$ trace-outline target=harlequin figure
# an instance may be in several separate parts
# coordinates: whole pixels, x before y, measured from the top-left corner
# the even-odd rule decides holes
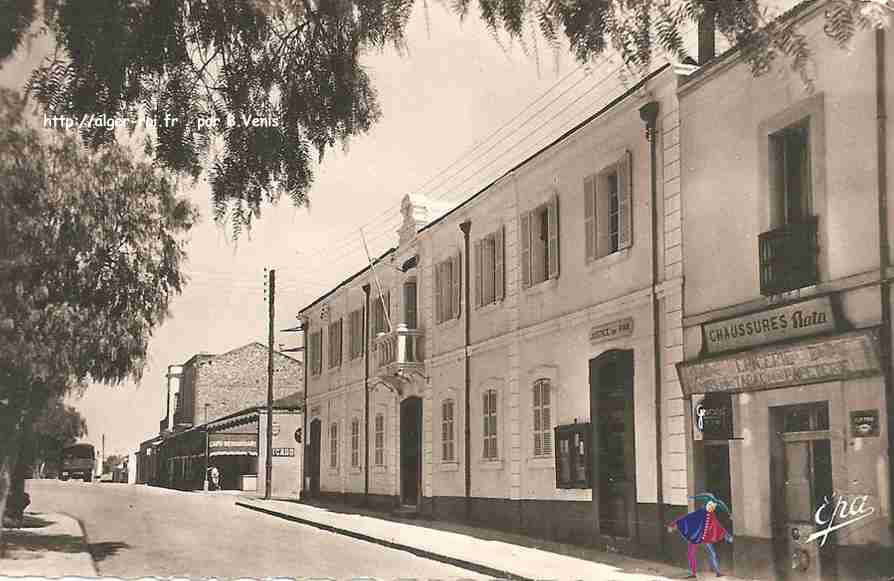
[[[698,501],[706,501],[705,506],[674,521],[667,526],[669,531],[676,529],[689,544],[687,554],[690,572],[689,578],[696,578],[696,551],[699,544],[704,545],[708,553],[711,566],[717,576],[721,576],[718,560],[713,544],[721,541],[732,542],[732,537],[721,525],[715,513],[718,506],[730,514],[728,507],[711,493],[703,493],[689,498]]]

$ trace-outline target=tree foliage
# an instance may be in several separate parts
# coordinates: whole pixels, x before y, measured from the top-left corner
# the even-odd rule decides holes
[[[65,446],[73,444],[80,438],[88,434],[86,421],[75,408],[64,404],[61,398],[55,396],[47,404],[37,417],[33,424],[31,448],[32,452],[31,464],[36,470],[45,464],[55,465],[59,463],[62,450]]]
[[[116,454],[112,454],[107,457],[103,459],[102,473],[104,474],[113,472],[116,467],[124,461],[125,456]]]
[[[35,416],[50,400],[87,381],[112,383],[140,375],[152,329],[164,319],[169,303],[184,283],[181,265],[184,257],[183,238],[196,217],[190,203],[177,197],[171,180],[148,163],[135,161],[128,151],[115,143],[86,150],[74,134],[47,136],[26,122],[26,101],[12,91],[0,90],[0,509],[4,507],[11,469],[17,462],[23,428],[31,428]]]
[[[23,41],[31,24],[43,20],[40,29],[52,35],[58,51],[32,75],[30,88],[51,113],[81,120],[86,113],[136,121],[141,114],[155,122],[149,145],[156,161],[174,171],[196,176],[208,168],[217,219],[231,218],[235,236],[259,214],[263,204],[287,194],[296,205],[307,204],[315,164],[326,150],[368,130],[380,115],[375,90],[362,65],[362,56],[387,44],[403,48],[405,29],[416,0],[96,0],[89,9],[74,0],[44,0],[39,11],[32,0],[10,0],[2,10],[13,25],[10,38],[0,42],[0,59]],[[809,45],[793,19],[774,19],[767,9],[768,0],[450,0],[445,2],[462,19],[475,9],[497,39],[500,32],[527,47],[541,37],[556,51],[564,38],[578,61],[585,63],[609,50],[617,52],[632,71],[643,72],[662,53],[685,60],[684,32],[712,10],[720,34],[742,50],[754,73],[763,74],[782,56],[809,86]],[[831,0],[826,3],[827,34],[844,46],[859,29],[886,25],[892,0]],[[88,143],[95,146],[116,140],[113,129],[93,126],[80,130]],[[277,125],[246,125],[243,119],[272,119]],[[217,119],[216,125],[200,124],[199,119]],[[165,124],[166,115],[178,122]]]

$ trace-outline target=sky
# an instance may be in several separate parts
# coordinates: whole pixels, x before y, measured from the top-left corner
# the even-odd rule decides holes
[[[89,432],[85,439],[100,447],[104,434],[107,454],[136,452],[140,442],[158,434],[158,421],[164,417],[167,366],[181,364],[199,352],[221,353],[254,341],[267,342],[267,312],[264,288],[265,268],[276,268],[276,330],[294,326],[298,310],[368,264],[359,233],[363,230],[373,257],[397,243],[400,199],[408,192],[454,203],[464,199],[598,109],[625,88],[617,73],[619,63],[601,60],[582,68],[565,49],[556,56],[543,44],[527,53],[518,45],[501,47],[473,14],[463,22],[440,5],[429,3],[428,16],[419,4],[408,27],[408,54],[398,55],[392,48],[365,56],[364,62],[378,91],[383,117],[368,134],[354,138],[347,148],[327,152],[310,192],[310,208],[294,208],[288,200],[263,208],[263,218],[255,222],[251,233],[234,242],[225,226],[214,223],[210,209],[210,191],[204,175],[196,184],[184,183],[181,191],[200,208],[201,220],[188,237],[186,272],[190,282],[171,306],[171,316],[154,331],[142,380],[114,386],[92,385],[81,398],[68,401],[86,418]],[[21,88],[29,72],[47,50],[39,41],[0,68],[0,84]],[[296,346],[298,334],[276,333],[275,345]]]

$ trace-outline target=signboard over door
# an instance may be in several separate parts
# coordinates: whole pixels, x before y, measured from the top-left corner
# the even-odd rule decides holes
[[[213,456],[218,455],[235,455],[244,454],[253,455],[257,454],[258,444],[258,438],[256,434],[225,434],[211,433],[208,437],[208,443],[209,455]]]
[[[683,392],[687,395],[721,392],[730,393],[759,390],[876,375],[880,372],[879,347],[879,329],[869,329],[828,337],[812,339],[792,344],[763,347],[727,356],[679,363],[677,367]]]
[[[707,352],[712,354],[790,339],[830,332],[837,328],[830,297],[820,297],[814,299],[721,321],[703,325],[704,341]]]

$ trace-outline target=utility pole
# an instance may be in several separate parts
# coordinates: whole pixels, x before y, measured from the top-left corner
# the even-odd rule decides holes
[[[105,435],[103,432],[102,437],[102,449],[101,456],[100,471],[100,475],[104,472],[105,466],[104,467],[105,455]]]
[[[268,323],[268,377],[266,443],[266,465],[265,494],[264,499],[268,500],[271,498],[272,464],[273,410],[273,355],[274,333],[275,301],[275,269],[269,270]]]

